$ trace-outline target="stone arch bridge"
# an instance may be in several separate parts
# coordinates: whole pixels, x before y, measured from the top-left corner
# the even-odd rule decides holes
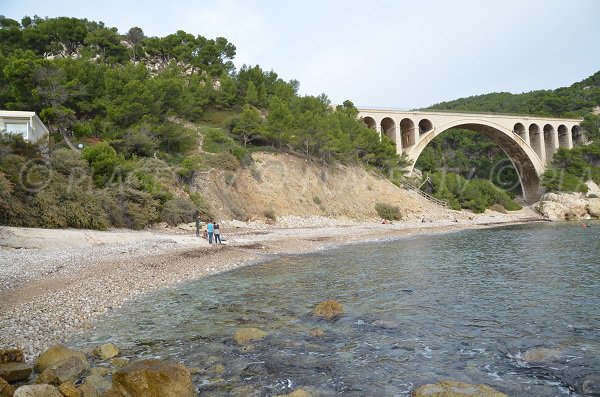
[[[550,162],[555,151],[560,147],[571,148],[585,143],[580,124],[583,119],[571,119],[493,114],[462,113],[435,111],[408,111],[372,108],[358,108],[360,117],[367,126],[388,137],[395,143],[399,154],[405,153],[412,162],[410,172],[424,148],[436,137],[448,129],[455,128],[469,129],[486,135],[499,146],[511,160],[518,173],[522,188],[524,199],[529,202],[536,202],[542,194],[540,178]]]

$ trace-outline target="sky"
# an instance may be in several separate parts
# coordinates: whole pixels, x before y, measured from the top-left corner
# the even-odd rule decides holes
[[[180,30],[209,38],[224,37],[237,47],[234,63],[238,69],[243,65],[259,65],[264,70],[272,70],[285,80],[299,80],[301,95],[326,94],[335,105],[349,98],[356,106],[407,109],[425,107],[444,101],[493,92],[517,93],[568,86],[589,76],[600,70],[600,0],[362,0],[305,0],[299,1],[271,0],[162,0],[130,1],[126,0],[78,1],[52,0],[0,0],[0,15],[20,21],[23,16],[57,17],[62,16],[77,17],[104,23],[124,34],[133,26],[141,27],[146,36],[165,36]]]

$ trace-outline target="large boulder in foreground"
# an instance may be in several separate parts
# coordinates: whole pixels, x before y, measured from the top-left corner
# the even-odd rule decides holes
[[[312,312],[313,316],[324,318],[328,320],[334,319],[344,314],[343,306],[338,302],[334,300],[329,300],[320,303],[316,305]]]
[[[48,349],[37,358],[34,363],[34,370],[39,373],[41,373],[48,368],[54,366],[67,359],[73,357],[80,361],[85,368],[89,368],[89,364],[84,354],[80,352],[70,349],[63,345],[58,344]]]
[[[182,364],[166,361],[150,359],[136,362],[128,365],[114,373],[112,379],[112,386],[113,390],[119,392],[123,395],[129,397],[197,397],[198,395],[192,384],[192,379],[189,370]]]
[[[55,386],[46,384],[40,385],[27,385],[19,387],[15,392],[13,397],[63,397]]]
[[[451,381],[442,381],[436,384],[427,384],[419,387],[411,393],[411,397],[507,397],[507,395],[497,391],[486,385],[477,385]]]

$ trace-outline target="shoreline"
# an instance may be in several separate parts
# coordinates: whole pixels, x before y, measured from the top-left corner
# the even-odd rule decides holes
[[[466,230],[506,226],[544,221],[540,218],[498,214],[494,215],[476,215],[466,222],[434,221],[429,222],[401,221],[391,224],[369,222],[335,225],[289,228],[267,226],[263,228],[228,230],[225,234],[228,245],[210,247],[206,240],[195,238],[194,232],[184,231],[127,232],[135,236],[143,234],[143,238],[120,242],[113,237],[119,232],[95,232],[112,234],[111,243],[99,243],[97,238],[88,245],[75,246],[68,249],[24,249],[0,250],[0,260],[3,264],[0,274],[0,347],[16,347],[24,350],[26,361],[30,361],[50,346],[70,340],[92,328],[95,319],[112,311],[132,299],[144,294],[246,266],[258,264],[281,256],[309,254],[351,244],[385,242],[418,236],[450,233]],[[41,229],[25,230],[27,234]],[[89,236],[90,231],[78,231]],[[5,232],[8,228],[1,227],[0,231]]]

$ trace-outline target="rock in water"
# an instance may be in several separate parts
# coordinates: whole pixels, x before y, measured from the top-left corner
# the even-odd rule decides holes
[[[315,306],[312,313],[314,317],[315,316],[327,319],[327,320],[331,320],[344,314],[343,306],[338,302],[334,300],[330,300],[322,302]]]
[[[19,387],[15,392],[13,397],[63,397],[56,387],[48,384],[41,385],[27,385]]]
[[[507,397],[507,395],[497,391],[486,385],[477,385],[451,381],[442,381],[436,384],[428,384],[421,386],[414,390],[411,394],[412,397]]]
[[[34,370],[39,373],[43,372],[46,369],[53,366],[70,357],[74,357],[78,359],[82,362],[86,369],[89,368],[89,364],[84,354],[80,352],[70,349],[63,345],[58,344],[54,346],[47,350],[38,357],[35,361],[34,366]]]
[[[20,362],[8,362],[4,363],[0,363],[0,378],[2,378],[8,382],[15,382],[28,379],[33,369],[31,365]]]
[[[235,342],[240,345],[245,345],[253,341],[262,339],[268,335],[266,332],[261,330],[257,328],[241,328],[236,331],[234,338]]]
[[[100,346],[95,347],[93,351],[94,355],[102,360],[107,360],[118,356],[120,352],[119,348],[115,345],[111,343],[107,343]]]
[[[40,384],[41,383],[53,384],[58,386],[62,383],[69,382],[73,383],[78,380],[81,375],[88,369],[87,362],[83,362],[79,357],[71,356],[45,369],[36,379],[36,383]]]
[[[310,394],[307,392],[301,389],[298,389],[289,394],[276,396],[277,397],[310,397]]]
[[[119,370],[113,374],[112,383],[113,390],[129,397],[197,397],[198,395],[193,386],[191,376],[189,370],[182,364],[166,361],[150,359],[133,363]]]

